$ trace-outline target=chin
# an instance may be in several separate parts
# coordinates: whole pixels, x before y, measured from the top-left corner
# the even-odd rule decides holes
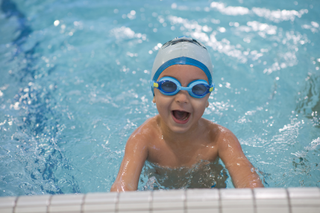
[[[182,126],[178,127],[180,126],[175,126],[170,128],[172,132],[179,134],[183,134],[188,132],[190,130],[190,126],[188,125],[183,125],[185,126]]]

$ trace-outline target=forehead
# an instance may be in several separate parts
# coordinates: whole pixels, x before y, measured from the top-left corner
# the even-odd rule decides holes
[[[163,77],[168,76],[174,77],[175,78],[179,80],[194,81],[192,80],[202,79],[207,81],[208,83],[208,78],[204,72],[204,71],[199,68],[195,66],[189,65],[173,65],[167,68],[162,72],[157,80],[158,80]]]

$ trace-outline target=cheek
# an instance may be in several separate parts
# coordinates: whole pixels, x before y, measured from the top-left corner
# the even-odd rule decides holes
[[[156,93],[153,99],[153,102],[156,103],[156,106],[159,113],[161,113],[168,110],[169,104],[170,106],[170,100],[169,102],[168,97],[158,93]]]
[[[193,104],[195,110],[196,109],[199,113],[203,114],[205,110],[209,105],[208,99],[206,98],[203,100],[195,100]]]
[[[158,102],[156,104],[157,109],[158,113],[159,114],[161,118],[167,118],[169,115],[170,114],[169,105],[162,101],[159,102],[159,99]]]

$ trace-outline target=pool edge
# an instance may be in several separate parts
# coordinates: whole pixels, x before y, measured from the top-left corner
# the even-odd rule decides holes
[[[77,213],[123,212],[124,213],[152,213],[160,212],[165,213],[198,213],[215,212],[219,213],[234,212],[240,213],[244,212],[248,213],[277,212],[299,213],[314,212],[320,212],[320,187],[306,187],[302,188],[267,188],[245,189],[198,189],[176,190],[141,191],[118,193],[98,193],[76,194],[48,195],[23,196],[11,197],[0,197],[0,213],[60,213],[64,212]]]

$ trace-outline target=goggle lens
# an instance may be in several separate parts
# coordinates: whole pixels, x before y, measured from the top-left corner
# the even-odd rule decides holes
[[[166,80],[167,81],[163,81],[159,86],[161,90],[162,89],[164,92],[171,93],[177,90],[177,86],[174,82]]]
[[[202,96],[206,94],[208,90],[208,86],[207,86],[203,84],[198,84],[192,87],[192,92],[197,95],[200,96]]]

